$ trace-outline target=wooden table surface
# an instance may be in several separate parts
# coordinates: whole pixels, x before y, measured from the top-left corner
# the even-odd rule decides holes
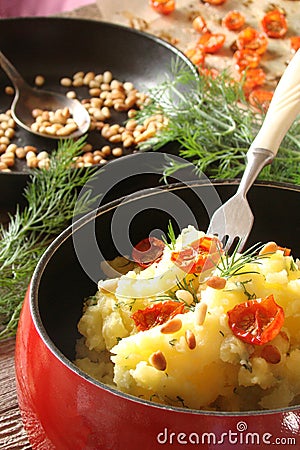
[[[27,439],[26,434],[23,428],[19,409],[17,399],[15,380],[14,361],[15,340],[13,337],[2,342],[0,346],[0,449],[10,449],[15,450],[26,449],[30,449],[31,447]]]

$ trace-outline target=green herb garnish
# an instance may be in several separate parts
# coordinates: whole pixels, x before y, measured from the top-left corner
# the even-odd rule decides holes
[[[244,94],[242,82],[235,82],[225,70],[216,79],[202,74],[197,75],[176,63],[173,68],[174,75],[149,91],[149,96],[151,100],[138,115],[142,120],[158,112],[164,115],[168,120],[168,126],[156,133],[154,137],[144,143],[140,144],[141,149],[161,149],[165,144],[177,142],[180,146],[179,155],[188,160],[187,167],[193,163],[199,173],[203,172],[214,179],[227,179],[239,177],[244,170],[246,153],[250,145],[260,128],[264,118],[264,114],[259,112],[250,106]],[[296,120],[288,132],[282,143],[278,153],[272,164],[264,168],[260,175],[260,179],[300,183],[300,121]],[[171,158],[165,167],[165,177],[170,176],[185,165]]]
[[[49,169],[39,169],[33,170],[30,180],[25,190],[24,195],[27,202],[26,206],[22,209],[18,206],[14,215],[10,215],[8,226],[0,225],[0,340],[15,334],[22,304],[31,276],[40,257],[50,243],[70,222],[74,215],[75,204],[78,215],[87,212],[91,204],[96,199],[90,197],[91,192],[87,191],[78,201],[78,189],[86,184],[91,177],[92,172],[85,169],[70,169],[75,157],[79,155],[85,143],[83,138],[77,141],[66,140],[59,143],[57,150],[52,153]]]
[[[165,236],[162,236],[162,239],[165,244],[170,250],[174,250],[175,249],[176,241],[176,237],[172,224],[171,220],[169,220],[168,227],[168,237],[170,241],[170,243],[166,240]]]
[[[255,299],[257,294],[253,293],[252,294],[247,290],[246,285],[253,280],[247,280],[243,282],[241,281],[239,281],[235,284],[239,287],[242,287],[245,297],[246,296],[248,300]]]
[[[259,250],[264,246],[260,244],[256,244],[251,247],[242,253],[238,253],[241,241],[239,241],[236,246],[232,254],[233,255],[222,254],[219,262],[216,266],[220,272],[219,276],[226,278],[230,278],[234,276],[247,274],[260,273],[254,270],[250,271],[245,269],[245,265],[250,263],[254,263],[260,264],[261,259],[269,256],[269,254],[259,255]]]

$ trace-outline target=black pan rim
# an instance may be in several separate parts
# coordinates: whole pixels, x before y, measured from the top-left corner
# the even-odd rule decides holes
[[[1,19],[1,23],[3,24],[7,23],[28,24],[29,29],[37,23],[49,23],[53,22],[53,26],[59,26],[64,24],[75,24],[82,23],[83,26],[95,26],[96,28],[105,27],[109,29],[119,30],[134,35],[152,42],[167,49],[174,54],[174,57],[184,61],[187,66],[197,75],[197,71],[196,68],[186,55],[180,50],[172,44],[150,33],[132,28],[119,24],[105,21],[101,21],[94,19],[74,18],[70,17],[44,16],[35,16],[33,17],[12,17]],[[17,171],[16,170],[9,172],[0,172],[0,177],[9,177],[13,176],[20,181],[26,181],[32,172],[31,170]]]

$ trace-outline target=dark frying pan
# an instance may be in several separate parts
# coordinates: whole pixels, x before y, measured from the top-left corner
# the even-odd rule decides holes
[[[123,81],[132,81],[139,90],[144,91],[163,80],[166,75],[171,73],[171,65],[177,58],[193,70],[193,66],[185,56],[173,46],[158,38],[135,30],[117,25],[102,22],[77,19],[35,17],[31,18],[1,19],[0,36],[0,47],[2,51],[11,61],[28,82],[33,85],[35,76],[42,75],[46,78],[45,88],[65,93],[67,89],[60,86],[59,79],[64,76],[70,76],[80,70],[100,73],[109,69],[115,77]],[[21,194],[28,180],[28,170],[23,162],[19,160],[12,173],[0,173],[0,207],[14,204],[20,200]],[[28,144],[33,145],[40,149],[53,150],[53,140],[34,136],[24,130],[18,129],[16,134],[15,143],[20,146]],[[0,69],[0,99],[1,111],[8,109],[13,98],[4,93],[4,87],[11,84],[4,72]],[[98,133],[89,133],[88,141],[95,145],[103,145],[101,138]],[[88,95],[87,88],[82,88],[77,94],[83,98]],[[126,116],[117,116],[112,117],[112,123],[116,120],[125,120]]]

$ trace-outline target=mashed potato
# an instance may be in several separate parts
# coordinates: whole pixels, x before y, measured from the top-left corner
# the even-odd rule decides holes
[[[96,379],[116,387],[124,392],[159,403],[204,410],[241,411],[279,408],[298,403],[300,398],[300,270],[297,262],[281,248],[267,243],[260,253],[244,255],[236,254],[232,258],[219,254],[221,260],[203,273],[188,273],[172,260],[172,253],[186,247],[205,235],[190,226],[182,231],[173,247],[166,245],[161,258],[143,270],[136,265],[127,273],[115,279],[101,280],[95,297],[86,302],[78,328],[83,337],[78,343],[76,365]],[[239,324],[246,333],[239,333],[230,325],[229,316],[238,304],[244,308],[256,305],[272,295],[279,319],[270,313],[270,317],[258,317],[263,338],[256,339],[257,329],[247,322],[250,318],[245,314]],[[156,311],[164,304],[175,301],[183,307],[172,316],[146,327],[136,319],[144,318],[145,311]]]

